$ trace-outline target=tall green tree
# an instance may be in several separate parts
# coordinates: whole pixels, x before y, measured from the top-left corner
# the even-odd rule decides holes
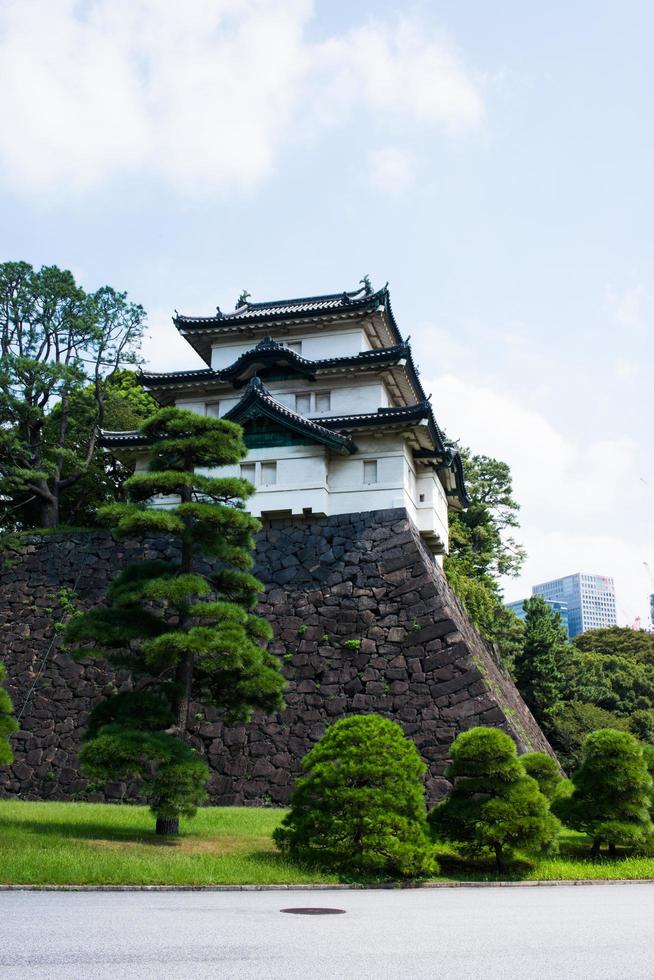
[[[539,723],[547,727],[551,725],[551,717],[561,700],[562,677],[559,664],[567,649],[567,634],[558,613],[551,609],[542,597],[536,595],[525,601],[524,608],[526,613],[524,643],[515,660],[514,667],[516,683],[526,703]]]
[[[567,826],[586,834],[593,839],[592,854],[598,856],[603,843],[608,842],[610,853],[614,853],[617,844],[633,847],[649,843],[654,832],[649,815],[653,786],[641,745],[630,733],[601,728],[587,736],[583,748],[580,768],[572,774],[573,792],[569,797],[562,797],[553,803],[553,810]]]
[[[26,262],[7,262],[0,265],[0,498],[5,504],[6,519],[30,504],[36,508],[38,525],[50,528],[58,526],[62,496],[84,475],[93,459],[98,429],[104,419],[109,378],[120,367],[136,361],[145,319],[143,308],[129,301],[126,294],[105,286],[88,295],[77,283],[71,273],[53,266],[35,270]],[[74,412],[76,395],[91,384],[91,419],[81,443]],[[56,422],[48,425],[48,418],[56,406]]]
[[[461,453],[470,505],[465,512],[450,515],[450,552],[444,563],[445,572],[450,584],[464,605],[469,616],[484,636],[497,644],[505,662],[510,665],[522,643],[523,624],[513,612],[505,608],[498,580],[499,576],[515,576],[519,573],[525,558],[524,549],[518,544],[513,533],[519,526],[518,514],[519,505],[514,498],[510,468],[506,463],[484,455],[473,455],[469,449],[461,448]]]
[[[130,502],[106,506],[101,513],[119,537],[144,536],[164,532],[178,543],[179,562],[145,560],[130,565],[112,582],[105,607],[95,608],[70,620],[66,638],[78,646],[77,656],[95,655],[131,672],[135,690],[120,693],[100,704],[92,714],[81,756],[84,771],[94,779],[140,778],[161,833],[178,833],[180,815],[191,815],[203,798],[208,768],[189,742],[189,708],[192,700],[221,708],[227,721],[246,721],[254,707],[269,711],[279,708],[284,681],[276,659],[261,644],[271,638],[270,626],[251,611],[263,586],[251,573],[253,536],[260,523],[246,512],[243,501],[253,493],[252,485],[241,479],[201,475],[198,471],[238,463],[246,454],[240,427],[226,421],[171,408],[160,411],[141,427],[151,454],[150,471],[133,475],[124,485]],[[156,495],[175,496],[179,502],[165,510],[146,505]]]
[[[13,706],[8,693],[5,688],[4,684],[6,673],[4,666],[0,662],[0,765],[9,765],[12,761],[13,755],[10,743],[10,738],[18,729],[18,724],[13,715]]]
[[[477,727],[458,735],[451,747],[451,761],[444,774],[454,785],[448,797],[430,812],[429,821],[435,836],[454,842],[464,851],[473,855],[494,853],[498,872],[502,873],[514,849],[544,848],[554,841],[560,828],[559,822],[550,814],[547,800],[540,791],[537,781],[527,774],[518,758],[515,744],[509,735],[496,728]]]

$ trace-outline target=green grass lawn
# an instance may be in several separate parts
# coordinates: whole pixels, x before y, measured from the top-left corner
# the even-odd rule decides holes
[[[277,853],[270,836],[285,812],[278,808],[202,808],[195,819],[183,822],[179,839],[163,839],[155,837],[152,818],[147,808],[121,805],[0,801],[0,884],[170,884],[175,885],[336,883],[343,878],[301,866]],[[654,878],[654,858],[622,855],[593,862],[587,856],[589,843],[580,835],[568,832],[562,836],[560,856],[539,860],[535,867],[519,862],[508,877],[525,880]],[[462,862],[450,848],[438,847],[442,880],[497,880],[492,864]]]

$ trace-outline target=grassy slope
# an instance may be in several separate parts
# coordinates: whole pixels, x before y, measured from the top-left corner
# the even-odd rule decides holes
[[[339,876],[301,867],[276,852],[270,836],[283,814],[283,810],[262,808],[202,808],[194,820],[183,822],[182,835],[175,841],[160,840],[154,835],[152,818],[145,807],[75,803],[40,803],[0,801],[0,884],[267,884],[334,883]],[[594,862],[587,859],[588,844],[581,836],[567,832],[561,840],[562,856],[541,860],[535,868],[516,869],[514,877],[544,880],[594,878],[654,878],[654,858],[626,856]],[[442,878],[473,880],[496,878],[491,865],[467,865],[441,847]]]

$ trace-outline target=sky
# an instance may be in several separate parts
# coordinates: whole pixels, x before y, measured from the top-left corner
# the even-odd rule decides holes
[[[507,601],[527,596],[533,583],[578,571],[615,576],[620,622],[647,621],[648,567],[654,568],[654,456],[652,451],[654,275],[653,5],[647,0],[533,0],[424,0],[414,3],[348,0],[0,0],[0,258],[66,266],[89,289],[108,283],[144,305],[150,317],[145,357],[151,370],[197,367],[197,358],[171,326],[172,311],[209,316],[217,305],[230,310],[244,288],[257,300],[354,289],[366,273],[377,287],[389,281],[395,317],[411,344],[440,426],[466,446],[510,463],[521,511],[520,539],[529,553],[521,578],[504,582]]]

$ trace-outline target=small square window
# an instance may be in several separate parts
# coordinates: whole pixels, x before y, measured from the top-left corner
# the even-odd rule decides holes
[[[368,485],[377,483],[377,460],[369,460],[363,462],[363,482]]]
[[[316,412],[326,412],[331,410],[331,392],[320,392],[315,394],[315,406]]]
[[[246,480],[253,484],[255,483],[256,468],[255,464],[242,464],[240,467],[240,472],[241,478]]]
[[[213,402],[209,402],[205,404],[205,412],[206,416],[214,417],[218,418],[220,415],[220,403],[217,401]]]
[[[311,409],[311,397],[309,393],[303,393],[301,394],[296,394],[295,399],[295,411],[299,414],[308,414]]]
[[[261,483],[263,486],[276,484],[277,480],[277,462],[261,462]]]

